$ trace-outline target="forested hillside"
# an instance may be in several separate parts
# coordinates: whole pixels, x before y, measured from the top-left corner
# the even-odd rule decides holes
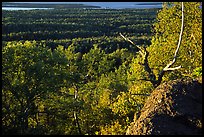
[[[80,134],[87,135],[120,134],[125,134],[127,128],[132,121],[135,115],[139,115],[141,109],[152,90],[160,84],[157,79],[161,71],[172,59],[178,42],[181,23],[181,3],[178,2],[160,9],[70,9],[29,10],[15,11],[2,11],[2,128],[3,134],[44,134],[48,135],[52,134],[73,135]],[[181,65],[182,67],[174,71],[166,72],[160,82],[185,77],[196,77],[202,75],[202,10],[198,7],[200,3],[193,2],[189,3],[185,2],[185,25],[182,42],[176,65]],[[137,47],[141,47],[143,52],[148,54],[144,60],[141,56],[141,50]],[[147,70],[145,63],[150,67]],[[153,81],[157,81],[156,85]]]

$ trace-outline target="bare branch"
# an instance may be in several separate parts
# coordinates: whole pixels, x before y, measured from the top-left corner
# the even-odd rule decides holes
[[[174,58],[173,61],[172,61],[168,64],[167,65],[163,70],[163,71],[172,70],[178,69],[182,67],[180,66],[173,68],[168,68],[171,66],[176,62],[177,54],[179,50],[181,43],[183,31],[184,26],[183,28],[184,24],[184,6],[182,1],[182,21],[180,34],[178,43],[177,48],[174,54]]]
[[[76,110],[77,112],[77,107],[75,111],[74,109],[73,117],[74,116],[76,126],[77,126],[79,134],[82,134],[80,125],[78,116]],[[78,94],[78,89],[77,85],[73,84],[75,85],[73,85],[75,89],[74,95],[74,99],[77,100]]]
[[[148,77],[143,79],[139,79],[142,80],[149,81],[154,85],[152,86],[156,87],[161,83],[163,75],[164,75],[166,71],[171,71],[181,68],[181,65],[173,68],[169,68],[176,62],[177,54],[178,52],[180,47],[183,33],[184,25],[184,5],[182,1],[182,21],[180,34],[178,44],[176,50],[174,54],[173,60],[164,67],[160,72],[158,76],[158,79],[156,79],[156,77],[151,68],[149,67],[148,58],[149,53],[146,49],[146,48],[143,49],[137,45],[129,39],[124,36],[120,33],[119,33],[121,37],[125,40],[129,42],[133,45],[137,47],[139,49],[139,53],[140,53],[143,59],[143,62],[139,64],[142,65],[143,65],[146,72],[148,72]]]
[[[174,70],[181,68],[181,65],[177,67],[171,68],[169,67],[171,66],[176,62],[177,54],[180,47],[183,33],[184,23],[184,6],[182,1],[182,21],[180,34],[178,43],[176,51],[175,51],[173,60],[169,62],[171,63],[167,64],[166,68],[165,66],[164,68],[159,74],[157,82],[157,85],[155,86],[157,86],[161,83],[163,75],[164,75],[165,71]]]
[[[170,71],[175,70],[181,68],[181,64],[180,66],[172,68],[166,68],[162,69],[165,71],[169,71],[172,70]]]
[[[176,58],[178,50],[179,50],[182,38],[184,25],[184,5],[182,1],[182,19],[181,30],[178,44],[177,48],[174,55],[174,58]]]
[[[154,85],[156,85],[157,81],[156,82],[156,77],[152,70],[149,66],[148,59],[149,53],[146,49],[145,46],[143,49],[135,44],[133,43],[135,42],[133,42],[129,39],[124,36],[120,33],[120,36],[125,40],[129,42],[133,45],[137,47],[139,49],[139,53],[141,54],[143,61],[143,62],[139,64],[142,65],[143,65],[146,72],[148,72],[148,76],[149,80],[147,81],[149,81]]]
[[[143,56],[145,56],[143,52],[141,51],[143,51],[142,48],[137,45],[129,39],[125,37],[125,36],[120,33],[119,33],[122,38],[126,41],[130,42],[131,44],[135,46],[139,49],[139,53]]]

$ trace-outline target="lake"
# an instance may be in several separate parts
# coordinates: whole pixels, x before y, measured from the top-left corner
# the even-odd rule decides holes
[[[2,10],[29,10],[42,9],[54,9],[52,8],[25,8],[11,7],[2,7]]]
[[[13,3],[20,4],[18,3],[25,4],[56,4],[82,4],[92,6],[99,6],[104,9],[117,9],[134,8],[140,9],[153,8],[162,8],[162,2],[10,2]],[[15,7],[11,7],[7,6],[9,7],[2,7],[2,10],[25,10],[42,9],[51,9],[49,8],[37,8]]]

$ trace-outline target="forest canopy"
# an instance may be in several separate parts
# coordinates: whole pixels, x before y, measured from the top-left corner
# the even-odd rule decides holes
[[[55,134],[70,135],[82,134],[85,135],[124,135],[133,118],[140,116],[140,111],[149,95],[155,87],[151,79],[157,79],[161,71],[173,58],[178,43],[182,19],[182,7],[181,2],[163,3],[163,9],[61,9],[18,11],[2,11],[2,128],[3,134],[34,134],[51,135]],[[181,66],[181,68],[171,71],[167,71],[162,78],[161,83],[171,80],[180,78],[189,77],[194,78],[202,75],[202,10],[200,7],[200,2],[184,2],[184,27],[181,44],[176,62],[173,66]],[[137,47],[142,48],[143,52],[148,54],[146,61],[141,57],[140,51]],[[144,62],[148,63],[148,69],[144,66]],[[127,40],[120,36],[120,32]],[[135,43],[131,44],[127,39]]]

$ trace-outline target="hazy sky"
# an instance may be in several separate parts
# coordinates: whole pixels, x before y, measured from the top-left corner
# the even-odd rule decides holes
[[[157,5],[153,5],[155,4],[158,4],[158,2],[19,2],[22,3],[35,3],[40,4],[38,3],[43,4],[83,4],[95,6],[99,6],[103,8],[153,8],[151,7],[156,8],[160,8],[161,6],[161,4]],[[145,4],[146,5],[141,5],[141,4]],[[161,3],[160,1],[159,3]],[[150,5],[147,5],[148,4]]]

